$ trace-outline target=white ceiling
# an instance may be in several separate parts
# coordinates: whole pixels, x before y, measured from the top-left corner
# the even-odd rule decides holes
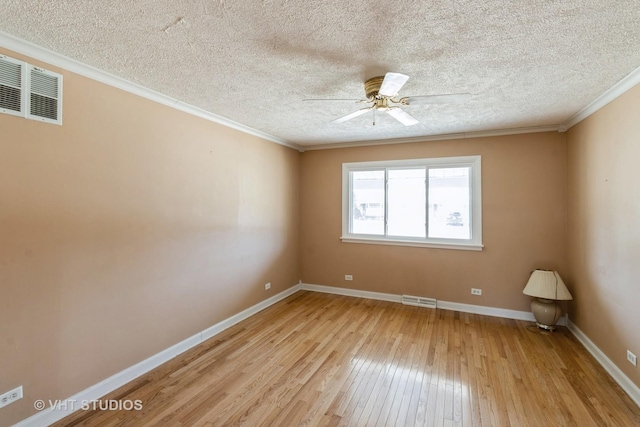
[[[640,66],[640,0],[615,1],[607,0],[579,1],[530,0],[518,2],[465,0],[438,2],[411,0],[378,1],[212,0],[109,0],[0,0],[0,30],[205,110],[286,141],[305,147],[322,144],[420,137],[445,134],[560,125]],[[363,98],[365,80],[391,70],[411,76],[399,95],[422,95],[470,92],[473,100],[463,105],[406,106],[406,110],[422,123],[407,128],[386,115],[379,115],[375,127],[370,113],[338,125],[329,122],[362,107],[348,102],[302,102],[306,98]]]

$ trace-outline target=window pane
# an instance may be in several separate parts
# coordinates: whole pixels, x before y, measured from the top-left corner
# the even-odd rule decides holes
[[[434,238],[465,239],[471,239],[470,195],[470,167],[452,167],[448,168],[429,168],[429,237]]]
[[[426,192],[425,187],[426,169],[391,169],[388,173],[388,235],[394,236],[417,237],[426,237],[426,229],[425,225],[426,217]]]
[[[381,171],[356,171],[352,172],[352,203],[351,222],[352,228],[351,233],[358,234],[384,235],[384,228],[385,196],[384,191],[385,173],[382,169]]]

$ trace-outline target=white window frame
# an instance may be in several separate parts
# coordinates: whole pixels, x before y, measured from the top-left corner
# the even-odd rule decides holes
[[[341,240],[345,243],[357,243],[423,247],[466,250],[482,250],[482,206],[481,183],[481,155],[471,156],[431,158],[349,163],[343,163],[342,168],[342,233]],[[470,225],[471,239],[465,239],[394,237],[378,235],[350,234],[352,203],[351,190],[352,192],[351,172],[394,169],[403,168],[416,168],[419,167],[470,167],[470,208],[471,220]],[[386,205],[387,193],[387,183],[385,183],[385,212],[389,209]]]

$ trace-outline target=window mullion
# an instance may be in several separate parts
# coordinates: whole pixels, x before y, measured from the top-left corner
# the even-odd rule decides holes
[[[350,235],[353,231],[353,200],[354,196],[353,191],[353,172],[349,170],[348,177],[349,184],[348,191],[348,214],[347,212],[348,218],[348,232]]]
[[[473,199],[475,191],[474,186],[474,181],[473,176],[474,172],[473,165],[470,165],[470,172],[468,177],[469,199],[468,209],[469,219],[469,229],[470,231],[469,236],[471,240],[473,240],[475,231],[473,226],[474,222],[474,212],[473,205],[474,207]]]
[[[425,201],[426,205],[425,214],[425,239],[429,239],[429,208],[430,204],[429,197],[429,167],[425,167]]]
[[[388,177],[388,170],[389,169],[385,168],[385,172],[384,199],[384,208],[385,206],[384,213],[384,237],[388,236],[388,184],[389,186]]]

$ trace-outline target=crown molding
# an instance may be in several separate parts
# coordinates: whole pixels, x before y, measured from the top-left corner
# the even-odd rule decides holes
[[[303,151],[307,151],[340,148],[395,144],[402,144],[420,142],[478,138],[485,137],[500,136],[522,134],[545,132],[560,132],[564,131],[560,125],[551,125],[549,126],[540,126],[482,131],[459,133],[435,135],[416,137],[379,140],[369,140],[340,143],[334,143],[307,145],[301,145]]]
[[[218,115],[214,114],[203,109],[186,103],[135,83],[129,81],[84,63],[78,61],[4,32],[0,31],[0,46],[4,48],[91,79],[183,112],[239,131],[259,138],[301,151],[303,150],[299,145],[266,133]]]
[[[640,82],[640,67],[635,69],[612,87],[560,125],[541,126],[446,134],[379,140],[366,140],[347,142],[312,144],[308,145],[292,142],[269,134],[199,108],[96,68],[4,32],[0,31],[0,46],[7,49],[91,79],[175,109],[265,140],[300,151],[355,147],[459,139],[463,139],[554,131],[563,132],[574,126],[629,90]]]
[[[561,127],[561,131],[564,132],[596,112],[626,92],[632,88],[640,82],[640,67],[638,67],[593,101],[566,121]]]

